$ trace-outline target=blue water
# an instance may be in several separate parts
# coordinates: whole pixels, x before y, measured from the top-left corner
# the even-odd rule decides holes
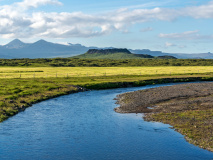
[[[63,96],[36,104],[4,122],[0,124],[0,160],[79,160],[102,160],[107,159],[114,160],[143,160],[141,159],[150,160],[160,159],[167,160],[171,159],[174,160],[198,160],[213,159],[213,153],[199,148],[186,142],[183,136],[172,129],[167,125],[160,123],[144,122],[141,114],[119,114],[112,111],[117,106],[114,99],[117,94],[142,89],[153,87],[161,86],[163,85],[156,85],[150,86],[134,88],[127,88],[96,91],[90,91]]]

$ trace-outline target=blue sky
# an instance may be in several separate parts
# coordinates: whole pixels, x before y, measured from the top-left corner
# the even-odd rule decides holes
[[[180,53],[200,53],[213,52],[213,0],[137,0],[85,0],[9,0],[0,0],[0,44],[5,44],[17,37],[24,42],[34,42],[40,39],[44,39],[52,42],[66,44],[67,42],[72,43],[79,43],[86,46],[109,47],[140,49],[160,50],[165,52]]]

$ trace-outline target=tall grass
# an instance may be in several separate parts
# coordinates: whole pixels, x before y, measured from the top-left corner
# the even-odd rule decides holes
[[[39,78],[60,77],[77,77],[98,76],[103,76],[124,75],[136,75],[147,76],[174,75],[180,75],[201,74],[213,74],[213,66],[164,66],[160,67],[0,67],[0,78]]]

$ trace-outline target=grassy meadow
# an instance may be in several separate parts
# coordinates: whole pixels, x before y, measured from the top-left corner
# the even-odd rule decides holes
[[[154,67],[0,67],[0,78],[40,78],[61,77],[77,77],[98,76],[105,76],[126,75],[134,75],[149,76],[170,75],[187,75],[200,74],[204,74],[208,75],[213,73],[213,66],[158,66]]]

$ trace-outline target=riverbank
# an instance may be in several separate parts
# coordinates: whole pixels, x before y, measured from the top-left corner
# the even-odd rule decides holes
[[[96,89],[94,90],[102,89],[119,88],[126,87],[143,86],[147,85],[167,83],[178,82],[208,81],[212,81],[213,79],[211,76],[204,75],[199,77],[195,77],[194,75],[182,76],[167,76],[151,77],[147,77],[136,75],[121,75],[117,76],[83,77],[56,78],[30,78],[32,79],[27,78],[5,79],[1,79],[0,89],[1,87],[0,96],[0,122],[1,122],[18,113],[25,110],[26,108],[31,106],[32,104],[52,98],[67,94],[75,93],[80,91],[84,91],[88,89]]]
[[[47,100],[53,98],[63,95],[69,94],[86,91],[88,89],[79,86],[69,85],[63,85],[59,86],[57,85],[51,88],[51,87],[47,85],[42,86],[44,85],[37,86],[34,84],[36,88],[32,89],[27,85],[31,82],[28,82],[25,81],[21,83],[25,83],[22,87],[18,87],[7,89],[7,92],[3,92],[4,96],[1,97],[0,104],[0,122],[2,122],[10,117],[15,115],[20,112],[24,111],[27,108],[31,106],[36,103]],[[23,92],[21,92],[23,88],[27,89]],[[9,96],[5,95],[7,94],[11,94],[9,93],[13,93]],[[19,84],[20,86],[20,82],[19,80]]]
[[[213,80],[213,78],[211,77],[177,77],[143,77],[137,75],[133,76],[113,76],[91,77],[81,77],[59,78],[47,78],[19,79],[21,78],[15,79],[1,79],[1,83],[0,85],[1,89],[0,94],[0,122],[1,122],[31,106],[32,104],[52,98],[67,94],[74,93],[88,89],[103,89],[116,88],[137,86],[141,86],[155,84],[159,83],[182,82],[196,81],[209,80]]]
[[[212,137],[213,133],[213,97],[213,85],[213,82],[203,83],[185,84],[170,86],[149,89],[127,93],[122,94],[117,96],[117,102],[121,106],[115,109],[115,111],[121,113],[145,113],[144,119],[148,121],[156,121],[165,123],[169,124],[175,128],[179,132],[184,135],[187,141],[202,148],[213,151],[213,141]]]

